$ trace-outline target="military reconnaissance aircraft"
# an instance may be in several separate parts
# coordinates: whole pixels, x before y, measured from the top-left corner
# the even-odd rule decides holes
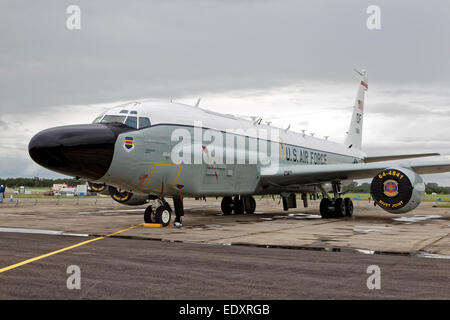
[[[88,179],[93,190],[98,192],[107,191],[115,201],[128,205],[139,205],[151,202],[144,214],[144,222],[157,222],[166,227],[170,223],[172,210],[166,199],[172,197],[176,216],[175,225],[181,226],[184,197],[202,198],[212,196],[222,196],[221,209],[224,214],[253,214],[257,205],[253,195],[281,195],[284,210],[296,207],[296,194],[301,194],[305,207],[309,195],[322,194],[320,213],[323,218],[339,218],[353,215],[353,205],[351,199],[342,197],[342,184],[355,179],[372,178],[371,193],[378,206],[390,213],[403,213],[415,209],[423,199],[425,186],[419,174],[437,173],[450,171],[450,161],[400,160],[435,155],[437,153],[367,157],[361,148],[365,90],[369,89],[366,72],[356,70],[360,76],[357,95],[347,136],[343,144],[317,138],[306,134],[273,127],[263,123],[261,117],[249,120],[200,108],[198,104],[192,106],[176,103],[147,103],[135,102],[118,106],[102,114],[91,124],[62,126],[48,129],[36,134],[29,143],[29,153],[33,160],[44,167],[63,174]]]

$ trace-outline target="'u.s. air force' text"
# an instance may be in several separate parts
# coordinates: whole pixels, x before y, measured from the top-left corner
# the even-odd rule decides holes
[[[289,146],[282,146],[280,156],[281,160],[306,164],[327,164],[327,154],[319,152],[311,151],[305,149]]]

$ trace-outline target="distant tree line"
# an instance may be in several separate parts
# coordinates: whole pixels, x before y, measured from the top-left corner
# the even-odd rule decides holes
[[[344,192],[355,193],[369,193],[370,191],[370,183],[363,183],[359,185],[357,182],[353,182],[348,185],[349,186],[344,186],[343,189]]]
[[[13,188],[17,188],[21,186],[30,187],[34,187],[51,188],[55,184],[60,184],[65,183],[68,185],[74,185],[83,184],[87,181],[82,179],[77,180],[73,178],[53,179],[48,179],[35,177],[33,178],[0,178],[0,185],[4,185]],[[352,182],[347,186],[343,187],[343,192],[356,193],[370,193],[370,183],[364,182],[366,183],[359,184],[356,182]],[[425,191],[428,194],[434,193],[441,194],[450,194],[450,187],[442,187],[435,183],[427,183]]]
[[[358,184],[357,182],[353,182],[347,186],[343,187],[343,191],[351,193],[370,193],[370,183],[365,182],[367,183]],[[429,194],[433,193],[440,194],[450,194],[450,187],[442,187],[440,186],[436,183],[426,183],[425,193]]]
[[[34,187],[51,188],[55,184],[60,184],[65,183],[68,185],[77,185],[86,183],[86,180],[81,179],[77,180],[73,178],[57,179],[47,179],[36,177],[32,178],[0,178],[0,185],[4,185],[13,188],[17,188],[21,186],[30,187]]]
[[[434,193],[441,194],[450,194],[450,187],[442,187],[440,186],[436,183],[427,183],[426,186],[425,192],[428,194]]]

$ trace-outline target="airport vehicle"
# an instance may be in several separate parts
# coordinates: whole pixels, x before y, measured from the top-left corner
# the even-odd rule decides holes
[[[255,195],[281,195],[284,211],[297,206],[296,194],[301,194],[306,207],[309,195],[322,194],[320,213],[323,218],[339,218],[353,215],[353,204],[351,199],[342,197],[342,184],[355,179],[372,178],[371,193],[378,206],[390,213],[403,213],[415,209],[423,199],[425,187],[420,174],[444,172],[450,171],[450,161],[404,160],[414,158],[437,155],[436,153],[367,157],[362,150],[362,133],[365,93],[368,88],[367,72],[355,70],[359,75],[358,89],[348,132],[344,143],[338,143],[285,129],[276,128],[262,122],[261,118],[245,119],[200,108],[198,103],[194,106],[177,103],[133,102],[115,107],[97,117],[92,124],[61,126],[38,132],[29,142],[29,153],[34,161],[51,170],[67,175],[85,178],[91,181],[90,186],[100,192],[108,192],[114,200],[127,205],[139,205],[151,202],[144,215],[145,222],[155,221],[167,226],[171,220],[172,210],[166,199],[172,197],[176,216],[175,222],[180,226],[183,213],[183,197],[222,197],[221,208],[223,214],[251,214],[256,210]]]

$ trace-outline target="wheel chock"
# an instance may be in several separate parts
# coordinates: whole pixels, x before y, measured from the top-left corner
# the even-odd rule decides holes
[[[163,227],[162,226],[162,224],[156,223],[145,223],[144,222],[143,227],[159,228]]]
[[[162,224],[156,223],[143,223],[143,227],[157,228],[161,228],[163,227]],[[168,227],[172,226],[172,224],[171,222],[168,226]]]

